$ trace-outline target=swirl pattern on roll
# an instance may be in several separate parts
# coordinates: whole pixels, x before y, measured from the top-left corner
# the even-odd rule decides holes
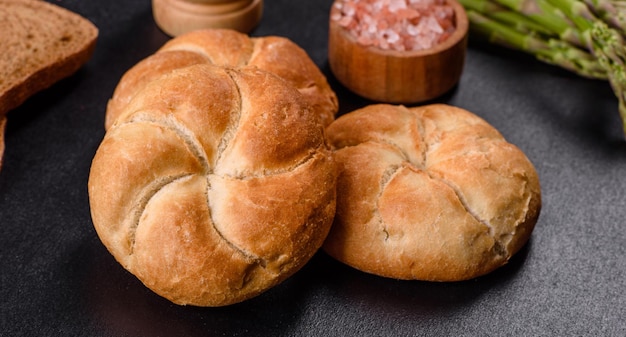
[[[202,64],[174,70],[147,83],[132,98],[109,128],[93,160],[89,180],[90,205],[94,225],[101,240],[114,257],[149,288],[175,303],[205,306],[220,306],[239,302],[257,295],[281,282],[302,267],[320,247],[329,230],[335,210],[335,166],[318,118],[299,92],[284,80],[270,73],[254,68],[236,70]]]
[[[393,278],[438,281],[454,281],[470,279],[490,272],[506,263],[528,240],[538,218],[541,206],[541,194],[538,176],[531,162],[519,148],[505,140],[497,130],[482,119],[466,110],[443,104],[435,104],[412,108],[378,103],[340,116],[327,130],[339,169],[337,211],[335,222],[323,247],[331,256],[362,271]]]

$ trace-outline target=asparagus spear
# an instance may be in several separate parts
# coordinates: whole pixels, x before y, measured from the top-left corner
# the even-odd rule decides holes
[[[623,37],[617,31],[610,29],[604,22],[596,22],[590,32],[594,50],[597,58],[600,63],[607,71],[609,82],[618,100],[618,108],[620,116],[622,120],[622,129],[626,135],[626,50]]]
[[[574,24],[566,19],[561,11],[546,0],[495,0],[496,2],[521,14],[536,22],[558,36],[559,39],[566,41],[578,46],[584,47],[584,42],[579,32]]]
[[[568,69],[582,76],[608,80],[619,102],[619,112],[622,120],[624,133],[626,136],[626,45],[623,34],[626,30],[626,20],[622,19],[626,14],[626,0],[460,0],[467,10],[472,30],[486,37],[492,42],[520,50],[534,55],[542,61]],[[545,29],[538,29],[530,22],[534,22]],[[506,13],[506,8],[518,14]],[[609,16],[611,20],[602,19]]]
[[[514,10],[512,10],[492,0],[460,0],[460,2],[466,9],[470,9],[487,16],[521,33],[538,33],[547,35],[554,34],[551,30],[532,20],[526,16]]]
[[[598,79],[607,79],[607,75],[605,70],[597,61],[593,55],[566,42],[553,38],[545,38],[541,35],[519,31],[507,25],[480,13],[474,10],[470,9],[467,13],[473,32],[481,35],[489,41],[493,43],[529,53],[544,62],[564,68],[584,77]],[[474,1],[472,0],[461,0],[462,3]]]
[[[618,108],[622,122],[622,127],[625,134],[626,134],[626,47],[623,37],[619,31],[610,27],[603,21],[594,15],[589,8],[584,2],[576,0],[549,0],[566,14],[568,18],[572,20],[588,41],[590,50],[599,62],[606,70],[610,84],[618,100]]]
[[[595,15],[612,27],[618,30],[622,34],[626,34],[626,1],[620,0],[584,0],[585,3]]]

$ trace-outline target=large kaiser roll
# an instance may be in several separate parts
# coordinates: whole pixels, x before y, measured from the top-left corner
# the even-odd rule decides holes
[[[174,70],[146,84],[131,100],[108,130],[93,159],[88,185],[92,218],[98,236],[117,261],[153,291],[175,303],[203,306],[222,306],[246,300],[278,284],[297,271],[315,254],[328,233],[335,211],[336,170],[321,124],[300,93],[284,80],[270,73],[253,68],[236,70],[202,64]]]

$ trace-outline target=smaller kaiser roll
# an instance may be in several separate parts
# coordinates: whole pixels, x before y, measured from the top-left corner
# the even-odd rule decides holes
[[[324,250],[339,261],[365,272],[397,279],[437,281],[461,281],[484,275],[505,264],[528,240],[539,216],[541,205],[540,183],[533,165],[521,150],[505,140],[497,130],[479,117],[465,110],[448,105],[436,104],[413,108],[383,104],[366,107],[341,116],[326,129],[339,168],[337,210],[334,224],[323,246]]]

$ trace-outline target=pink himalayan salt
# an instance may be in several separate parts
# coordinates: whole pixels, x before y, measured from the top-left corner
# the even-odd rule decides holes
[[[412,51],[429,49],[447,39],[455,31],[455,18],[453,8],[443,0],[340,0],[333,3],[337,10],[330,18],[350,32],[360,44],[367,46],[374,46],[386,50]]]

